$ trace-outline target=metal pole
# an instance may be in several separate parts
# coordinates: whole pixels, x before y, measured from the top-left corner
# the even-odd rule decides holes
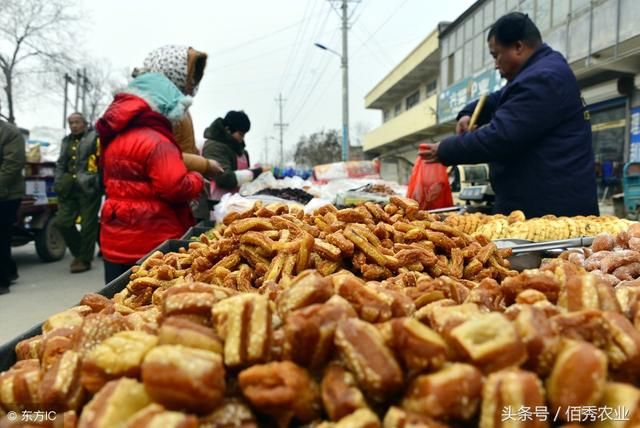
[[[346,162],[349,158],[349,116],[348,93],[348,0],[342,0],[342,55],[341,59],[342,71],[342,104],[343,109],[342,140],[342,160]]]
[[[284,161],[283,140],[283,110],[282,106],[283,102],[282,95],[281,93],[279,96],[279,107],[280,139],[280,165],[284,167]]]
[[[86,118],[86,93],[88,89],[88,82],[86,68],[83,69],[82,88],[82,113]]]
[[[76,73],[76,84],[75,82],[76,88],[76,94],[75,99],[74,112],[78,112],[79,110],[79,103],[81,86],[82,78],[80,71],[81,70],[77,70]]]
[[[66,130],[67,111],[68,97],[68,85],[70,80],[70,76],[66,73],[65,72],[64,78],[65,82],[64,83],[64,97],[63,118],[63,126],[62,128]]]

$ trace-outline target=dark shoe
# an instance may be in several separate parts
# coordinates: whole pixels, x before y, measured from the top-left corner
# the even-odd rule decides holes
[[[70,266],[70,272],[73,273],[81,273],[87,271],[91,269],[91,263],[84,262],[79,259],[75,258],[72,262]]]
[[[0,295],[7,294],[10,292],[8,286],[0,286]]]

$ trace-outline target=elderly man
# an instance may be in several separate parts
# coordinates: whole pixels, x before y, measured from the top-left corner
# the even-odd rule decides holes
[[[98,170],[98,161],[100,154],[100,143],[95,131],[89,129],[87,121],[82,114],[77,112],[67,117],[71,133],[63,139],[60,155],[56,165],[55,180],[55,189],[59,197],[56,225],[61,232],[74,258],[70,266],[71,273],[79,273],[89,270],[94,256],[98,229],[98,216],[102,195]],[[81,217],[80,232],[76,227],[76,218]]]
[[[25,139],[16,127],[4,121],[0,121],[0,294],[8,294],[10,282],[18,278],[16,265],[11,256],[11,233],[15,222],[18,209],[25,190],[23,171],[25,163]]]
[[[431,145],[419,154],[427,161],[441,161],[444,165],[490,163],[492,187],[496,195],[495,212],[507,214],[514,210],[522,210],[529,218],[551,214],[569,216],[598,214],[594,158],[589,117],[584,106],[576,78],[563,56],[543,43],[538,29],[527,15],[514,12],[499,18],[492,27],[488,36],[489,49],[495,61],[495,66],[507,81],[506,86],[489,96],[479,120],[480,129],[468,130],[469,119],[477,103],[466,106],[458,115],[457,135]]]

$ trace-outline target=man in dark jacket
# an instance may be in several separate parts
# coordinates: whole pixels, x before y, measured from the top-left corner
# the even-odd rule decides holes
[[[93,259],[98,231],[98,215],[100,207],[102,194],[99,180],[98,167],[100,152],[100,142],[94,130],[88,128],[87,121],[81,113],[74,113],[69,116],[68,121],[71,133],[63,139],[59,158],[56,165],[55,178],[55,187],[59,200],[56,218],[56,226],[61,232],[68,247],[74,257],[70,267],[71,273],[79,273],[89,270]],[[81,219],[81,231],[76,230],[76,220],[79,215]]]
[[[478,122],[480,129],[468,130],[469,120],[477,102],[467,105],[458,115],[457,136],[448,138],[439,143],[429,145],[427,150],[420,153],[424,159],[431,162],[438,161],[446,165],[490,163],[492,187],[496,195],[495,212],[505,214],[521,209],[529,218],[551,214],[569,216],[598,214],[595,172],[590,123],[575,76],[562,55],[543,43],[538,29],[526,14],[514,12],[501,17],[492,27],[488,37],[489,49],[495,60],[495,66],[508,83],[502,89],[489,95]]]
[[[224,118],[218,118],[204,131],[205,142],[202,153],[205,158],[217,161],[223,169],[223,173],[213,178],[209,199],[214,202],[221,201],[223,194],[237,192],[242,184],[252,181],[262,172],[262,168],[250,168],[249,155],[245,148],[244,138],[251,125],[249,118],[243,111],[229,111]]]
[[[23,171],[25,164],[25,139],[16,127],[4,121],[0,121],[0,294],[5,294],[9,292],[9,284],[18,277],[16,265],[11,256],[11,233],[15,222],[18,209],[25,190],[25,185]]]

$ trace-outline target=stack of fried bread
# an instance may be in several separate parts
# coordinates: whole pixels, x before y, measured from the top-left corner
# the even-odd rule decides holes
[[[343,211],[327,206],[310,215],[278,205],[256,206],[249,212],[229,216],[210,238],[204,237],[178,252],[153,255],[135,269],[126,288],[111,299],[94,294],[86,295],[78,306],[48,318],[41,335],[22,341],[16,348],[18,363],[0,375],[0,406],[6,414],[0,423],[10,424],[10,412],[49,410],[57,412],[57,420],[47,425],[14,425],[18,426],[111,427],[319,427],[323,428],[509,426],[525,417],[523,425],[540,427],[576,422],[576,408],[585,419],[597,409],[625,409],[625,414],[593,421],[595,426],[635,426],[640,420],[640,283],[615,287],[569,260],[555,259],[538,269],[518,273],[509,269],[508,250],[499,250],[485,236],[474,237],[420,210],[410,201],[396,197],[384,208],[369,205]]]

